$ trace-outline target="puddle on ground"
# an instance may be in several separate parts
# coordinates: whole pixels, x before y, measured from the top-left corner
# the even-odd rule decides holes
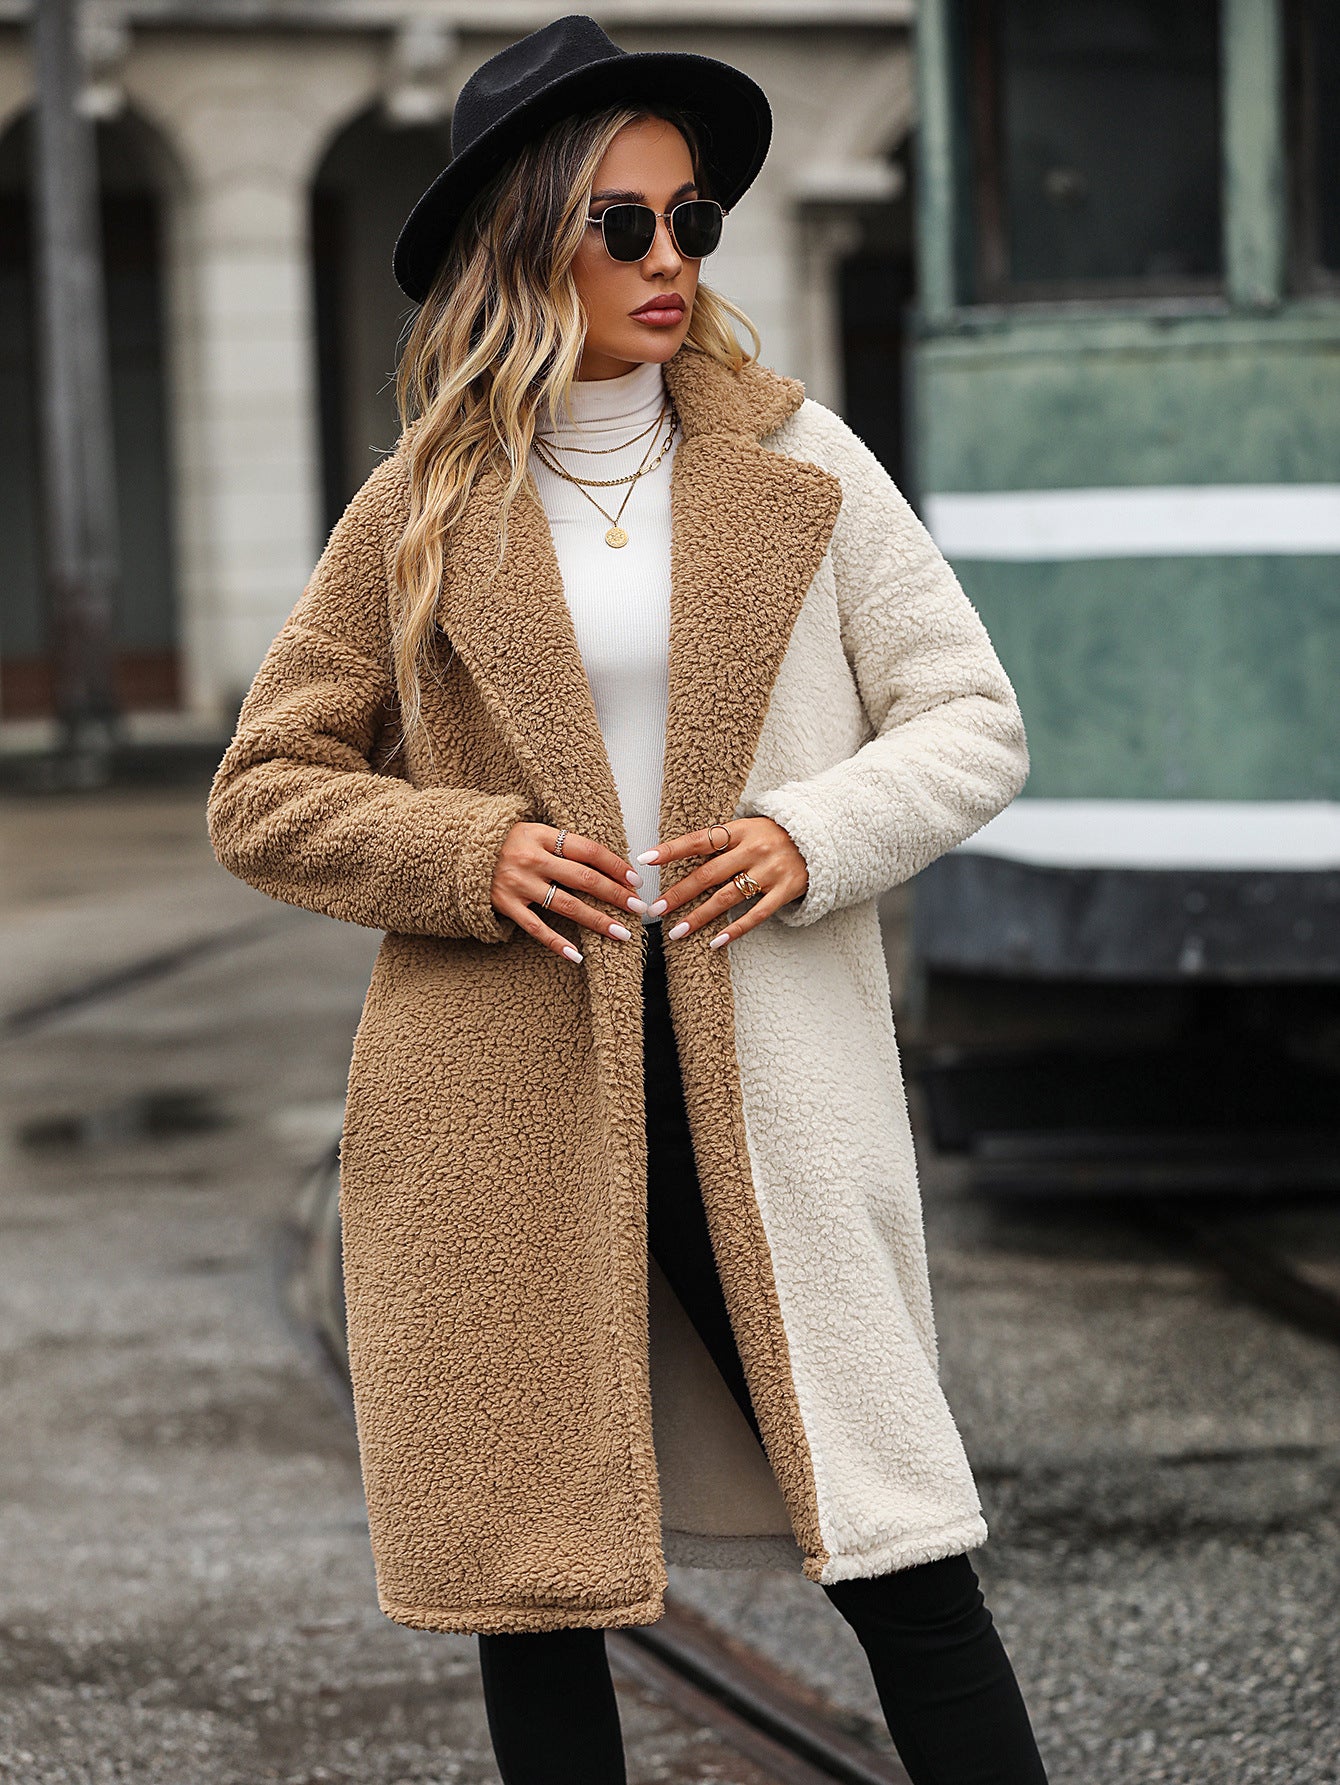
[[[155,1090],[93,1110],[33,1118],[17,1126],[18,1144],[28,1149],[47,1151],[82,1151],[139,1141],[167,1140],[215,1131],[227,1125],[228,1119],[214,1096],[205,1090]]]

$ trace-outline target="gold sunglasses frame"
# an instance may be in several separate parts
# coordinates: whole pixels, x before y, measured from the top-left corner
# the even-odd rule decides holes
[[[601,228],[602,239],[607,255],[618,264],[637,265],[650,254],[655,245],[656,234],[654,228],[652,239],[644,253],[633,260],[626,260],[612,254],[605,238],[604,219],[609,212],[621,206],[650,210],[650,206],[633,201],[617,200],[610,202],[599,216],[586,216],[587,225]],[[729,212],[717,201],[709,199],[682,200],[665,212],[652,212],[656,220],[665,222],[676,250],[683,258],[698,260],[708,258],[715,248],[705,255],[690,255],[679,245],[674,229],[673,218],[676,211],[690,204],[709,204],[714,206],[720,214],[723,228]]]

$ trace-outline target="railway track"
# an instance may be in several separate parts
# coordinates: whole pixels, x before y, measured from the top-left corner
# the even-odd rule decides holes
[[[1197,1258],[1243,1298],[1296,1329],[1340,1345],[1340,1295],[1303,1274],[1262,1238],[1260,1219],[1287,1202],[1340,1196],[1340,1149],[1335,1075],[1262,1052],[1240,1060],[1243,1049],[1151,1053],[1022,1051],[904,1049],[908,1074],[924,1102],[924,1125],[945,1152],[961,1158],[967,1184],[984,1196],[1076,1207],[1085,1204],[1119,1218],[1172,1254]]]
[[[1305,1276],[1231,1219],[1211,1222],[1197,1205],[1180,1204],[1167,1197],[1130,1202],[1126,1211],[1130,1220],[1174,1250],[1192,1253],[1214,1269],[1241,1296],[1295,1328],[1334,1345],[1340,1345],[1340,1296]]]
[[[728,1642],[706,1621],[671,1601],[657,1624],[611,1633],[608,1643],[612,1668],[664,1701],[692,1723],[711,1730],[778,1785],[909,1785],[907,1774],[896,1762],[883,1758],[840,1727],[824,1702],[738,1644]]]
[[[611,1662],[618,1674],[695,1725],[709,1730],[779,1785],[907,1785],[907,1774],[843,1727],[823,1701],[682,1606],[671,1605],[658,1624],[610,1633]],[[1327,1342],[1340,1345],[1340,1296],[1304,1276],[1251,1232],[1252,1200],[1240,1198],[1228,1215],[1203,1181],[1192,1196],[1171,1194],[1168,1184],[1134,1173],[1142,1193],[1116,1194],[1120,1173],[1107,1173],[1098,1195],[1107,1209],[1117,1208],[1133,1226],[1179,1255],[1194,1254],[1238,1293],[1272,1315]],[[294,1222],[279,1235],[275,1251],[276,1289],[296,1328],[320,1350],[350,1417],[336,1196],[338,1157],[333,1145],[310,1176]],[[21,1040],[73,1011],[132,993],[189,966],[260,939],[267,926],[244,923],[0,1015],[0,1039]],[[1042,1177],[1053,1192],[1066,1184],[1054,1148]],[[1020,1159],[1010,1162],[1018,1190]]]
[[[167,949],[152,951],[125,965],[52,994],[19,1003],[0,1014],[0,1041],[18,1040],[79,1009],[87,1008],[166,978],[198,962],[242,947],[275,932],[275,919],[265,917],[243,921]]]

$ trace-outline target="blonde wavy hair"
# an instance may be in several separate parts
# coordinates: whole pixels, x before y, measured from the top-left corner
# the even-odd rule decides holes
[[[672,109],[638,104],[561,119],[533,140],[482,190],[460,222],[437,278],[407,331],[397,371],[396,390],[409,474],[410,512],[393,559],[392,647],[401,690],[402,744],[422,723],[421,678],[428,665],[434,613],[442,579],[446,533],[465,505],[478,476],[490,461],[507,473],[497,547],[499,564],[506,551],[507,513],[528,475],[528,459],[539,416],[566,413],[587,324],[571,271],[587,227],[590,195],[601,160],[619,129],[649,115],[674,123],[687,142],[702,196],[709,196],[698,134],[691,118]],[[685,341],[734,370],[759,357],[759,333],[742,309],[699,282]],[[738,322],[752,346],[746,353],[735,331]]]

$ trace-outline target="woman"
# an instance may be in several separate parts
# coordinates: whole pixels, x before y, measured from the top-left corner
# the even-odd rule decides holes
[[[966,1554],[986,1536],[974,1484],[938,1380],[919,1203],[874,901],[1004,807],[1025,779],[1027,754],[1016,701],[973,609],[902,496],[843,422],[739,347],[740,312],[699,282],[700,263],[765,157],[771,124],[764,95],[739,71],[694,55],[625,55],[589,19],[564,18],[487,62],[460,95],[450,165],[414,208],[395,248],[396,277],[419,306],[400,367],[403,437],[351,502],[250,691],[209,799],[210,835],[224,865],[274,896],[386,931],[353,1050],[340,1179],[351,1361],[379,1600],[388,1616],[419,1628],[477,1632],[494,1747],[507,1785],[624,1779],[603,1631],[662,1614],[666,1556],[700,1564],[796,1566],[822,1585],[865,1646],[894,1738],[915,1781],[1032,1783],[1044,1777],[1024,1707]]]

